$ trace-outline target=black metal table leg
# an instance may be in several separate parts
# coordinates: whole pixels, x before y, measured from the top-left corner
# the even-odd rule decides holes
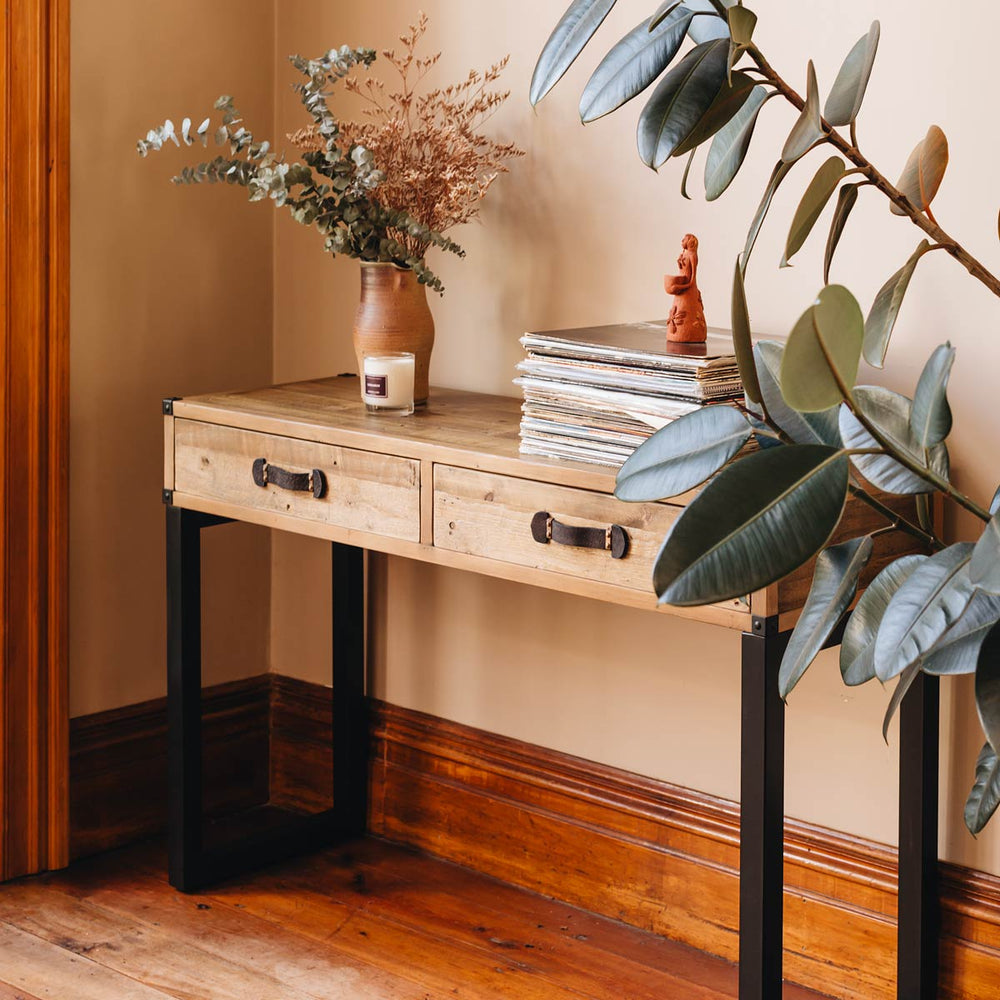
[[[188,893],[240,873],[366,832],[369,741],[367,703],[365,692],[365,617],[364,551],[337,543],[333,546],[334,622],[333,704],[334,792],[333,808],[313,815],[290,818],[290,822],[213,846],[206,845],[203,800],[201,693],[201,530],[229,522],[225,519],[167,505],[168,769],[169,876],[171,885]]]
[[[933,1000],[937,996],[939,911],[937,875],[938,859],[938,789],[940,678],[920,674],[904,698],[900,710],[899,852],[898,903],[897,996],[902,1000]]]
[[[784,780],[784,704],[779,695],[778,672],[789,634],[779,632],[777,616],[753,619],[753,631],[742,636],[742,701],[739,992],[740,1000],[776,1000],[781,997],[782,979]]]

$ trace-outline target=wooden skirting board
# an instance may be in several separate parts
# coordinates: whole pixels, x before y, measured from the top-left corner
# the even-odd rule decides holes
[[[736,959],[739,810],[733,803],[408,710],[376,702],[372,715],[373,750],[371,828],[375,834],[730,959]],[[834,997],[876,1000],[895,998],[895,850],[792,820],[787,822],[785,851],[786,977]],[[206,690],[204,704],[212,805],[217,811],[255,805],[268,799],[278,805],[314,809],[329,804],[331,697],[327,688],[273,675]],[[75,857],[162,830],[166,715],[162,701],[73,721],[72,734],[73,853]],[[941,998],[994,1000],[1000,978],[1000,878],[942,864]]]

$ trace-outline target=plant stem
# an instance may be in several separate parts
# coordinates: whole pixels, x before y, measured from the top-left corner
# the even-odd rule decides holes
[[[824,119],[822,123],[828,141],[842,153],[907,217],[961,264],[996,296],[1000,298],[1000,280],[936,223],[931,215],[920,211],[863,156],[853,141],[848,141]],[[756,45],[751,44],[747,51],[769,83],[800,112],[805,106],[805,101],[772,67]]]
[[[929,532],[925,531],[872,496],[866,490],[852,483],[849,487],[850,494],[886,518],[894,529],[904,532],[919,540],[933,550],[940,550],[944,547],[942,542]]]

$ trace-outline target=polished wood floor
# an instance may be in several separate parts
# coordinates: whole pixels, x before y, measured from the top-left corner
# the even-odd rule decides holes
[[[138,847],[77,864],[67,872],[0,886],[0,1000],[439,1000],[509,1000],[719,1000],[736,996],[736,971],[731,965],[662,939],[503,884],[472,872],[369,839],[356,845],[282,865],[195,897],[174,892],[165,881],[161,848]],[[807,1000],[817,995],[788,986],[784,1000]]]

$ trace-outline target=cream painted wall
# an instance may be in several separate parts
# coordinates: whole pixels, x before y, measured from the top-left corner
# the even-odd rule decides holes
[[[455,234],[470,252],[466,261],[435,260],[449,288],[445,299],[433,303],[439,333],[431,379],[439,384],[508,394],[523,330],[665,315],[661,279],[687,230],[701,236],[701,276],[710,323],[726,326],[732,263],[793,115],[775,102],[766,110],[748,165],[724,200],[713,205],[679,198],[680,167],[671,163],[658,177],[640,165],[634,150],[635,109],[581,129],[575,112],[579,94],[601,51],[588,52],[536,114],[527,105],[527,89],[535,56],[566,0],[511,0],[501,5],[463,0],[422,0],[432,19],[430,47],[444,49],[439,78],[446,80],[512,52],[507,79],[514,96],[495,122],[497,133],[518,139],[530,155],[493,189],[480,225]],[[376,565],[377,611],[374,694],[404,705],[733,798],[738,794],[738,639],[712,629],[445,570],[391,560]],[[971,32],[968,18],[944,18],[931,0],[860,0],[848,5],[812,0],[757,0],[758,39],[792,81],[804,86],[806,58],[815,57],[822,88],[828,88],[843,56],[876,15],[883,21],[883,43],[859,137],[869,155],[893,174],[931,121],[940,123],[950,135],[954,162],[936,207],[938,218],[997,270],[995,165],[1000,138],[983,124],[983,103],[1000,15],[992,5],[974,4],[981,26]],[[887,696],[876,687],[850,691],[841,686],[834,655],[825,654],[795,693],[788,714],[788,814],[884,841],[896,841],[896,735],[887,748],[878,733]],[[995,458],[1000,419],[991,405],[1000,353],[996,303],[942,254],[929,257],[915,281],[884,378],[897,389],[911,388],[927,353],[948,337],[960,347],[952,385],[957,427],[953,449],[954,474],[965,488],[988,500],[1000,475]],[[324,257],[313,234],[279,224],[275,244],[275,377],[286,380],[354,369],[348,336],[357,295],[357,267]],[[272,667],[314,679],[328,678],[328,549],[302,540],[275,540],[273,551]],[[749,293],[757,331],[783,335],[819,287],[819,239],[794,270],[778,272],[785,226],[811,171],[805,163],[778,197],[752,269]],[[961,810],[980,743],[968,682],[945,684],[942,853],[952,860],[1000,873],[1000,832],[972,841],[961,824]],[[329,5],[283,0],[277,24],[276,52],[309,54],[333,44],[385,46],[416,13],[413,0]],[[866,191],[840,251],[835,275],[867,302],[918,242],[918,234]],[[601,32],[607,46],[650,11],[650,2],[623,0]],[[302,121],[279,65],[277,115],[281,134]]]
[[[268,383],[271,376],[273,213],[266,208],[248,209],[244,192],[172,187],[167,180],[196,151],[171,150],[141,163],[134,144],[155,123],[209,111],[217,95],[234,92],[248,117],[270,131],[274,105],[273,0],[177,0],[137,3],[120,0],[73,0],[72,9],[71,568],[71,712],[75,716],[144,700],[165,693],[164,518],[160,495],[163,478],[161,397]],[[206,598],[205,675],[208,683],[265,672],[268,665],[270,545],[266,531],[237,526],[208,532],[205,547]]]

